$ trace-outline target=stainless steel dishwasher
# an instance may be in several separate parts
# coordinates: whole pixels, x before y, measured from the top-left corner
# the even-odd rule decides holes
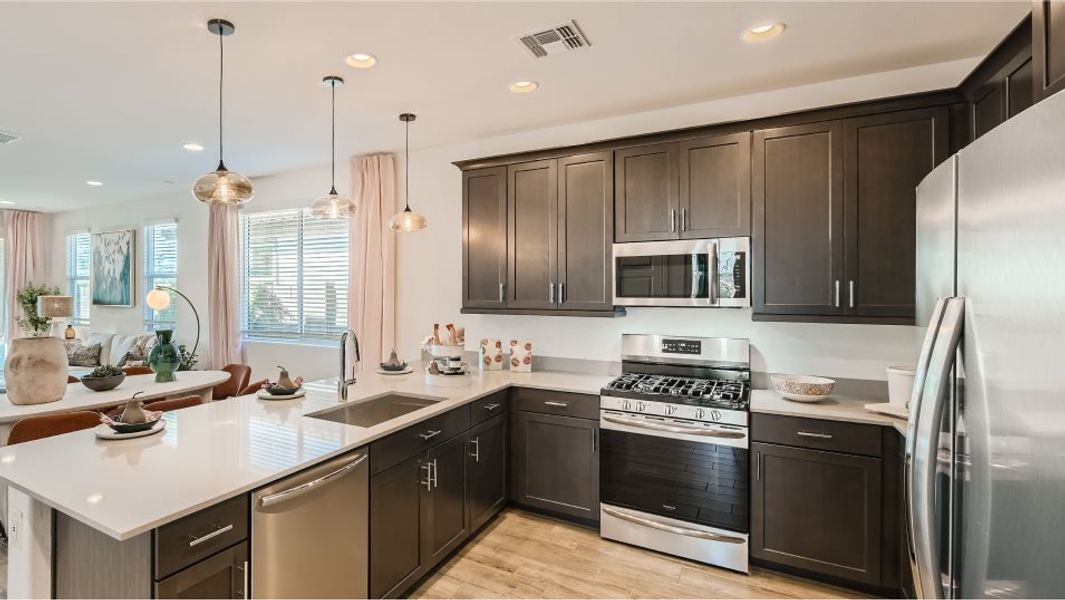
[[[252,493],[252,514],[251,597],[256,598],[366,598],[368,591],[368,500],[369,474],[368,447],[331,459]]]

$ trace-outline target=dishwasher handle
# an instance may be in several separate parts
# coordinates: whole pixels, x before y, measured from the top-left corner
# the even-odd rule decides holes
[[[366,460],[368,455],[361,454],[348,464],[319,478],[296,486],[288,489],[265,496],[259,499],[259,508],[265,508],[299,496],[325,484],[335,480],[354,469]]]

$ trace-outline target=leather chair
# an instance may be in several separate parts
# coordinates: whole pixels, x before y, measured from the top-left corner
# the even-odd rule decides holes
[[[68,384],[79,383],[80,379],[72,375],[68,375],[68,376],[67,380]]]
[[[153,401],[145,404],[144,409],[146,410],[168,412],[202,404],[204,400],[199,396],[193,395],[184,397]]]
[[[251,376],[251,367],[241,364],[230,364],[225,366],[222,370],[227,372],[231,375],[228,380],[217,385],[213,389],[213,399],[218,400],[240,395],[241,390],[247,387]]]
[[[145,366],[131,366],[127,367],[122,367],[122,371],[128,376],[151,374],[153,373],[152,368]]]
[[[267,379],[263,379],[258,381],[250,383],[241,390],[238,395],[241,396],[255,394],[266,385],[270,381]]]
[[[8,436],[7,445],[11,445],[40,439],[95,427],[100,424],[100,414],[92,411],[75,411],[71,412],[25,418],[15,423]]]

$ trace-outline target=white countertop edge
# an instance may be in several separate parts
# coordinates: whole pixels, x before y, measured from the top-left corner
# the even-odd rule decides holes
[[[757,413],[847,422],[892,427],[905,437],[908,423],[906,420],[879,413],[872,412],[864,408],[865,404],[877,403],[883,401],[873,399],[836,395],[829,396],[824,402],[808,403],[790,401],[783,398],[773,390],[752,390],[751,395],[750,412]]]

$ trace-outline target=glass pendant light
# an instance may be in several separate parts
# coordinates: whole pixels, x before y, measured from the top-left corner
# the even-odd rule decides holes
[[[415,120],[416,116],[410,113],[403,113],[398,118],[405,123],[405,209],[392,217],[389,223],[389,227],[392,231],[409,232],[424,230],[427,226],[427,219],[419,213],[412,211],[409,205],[409,126],[410,122]]]
[[[320,219],[342,219],[354,215],[356,211],[355,203],[349,198],[339,195],[335,188],[335,89],[343,85],[343,79],[337,76],[325,76],[322,81],[323,85],[330,86],[332,95],[331,140],[332,157],[331,162],[331,188],[328,194],[317,199],[311,204],[311,213],[313,217]]]
[[[221,19],[210,19],[207,25],[207,30],[218,36],[220,53],[219,90],[219,163],[216,169],[201,176],[195,181],[192,191],[194,196],[202,202],[210,204],[242,205],[252,199],[254,192],[252,182],[242,174],[226,170],[223,159],[223,142],[222,138],[223,128],[223,87],[224,61],[223,38],[235,32],[235,27],[231,22]]]

